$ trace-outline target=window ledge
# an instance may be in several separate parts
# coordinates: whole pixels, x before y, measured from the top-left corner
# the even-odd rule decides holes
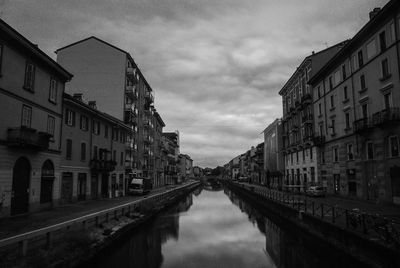
[[[323,115],[324,114],[319,114],[318,116],[320,119]]]
[[[52,101],[49,97],[48,101],[53,104],[56,105],[57,105],[57,102],[53,100]]]
[[[366,88],[361,89],[357,92],[361,94],[362,93],[366,92],[368,90],[367,86]]]
[[[336,133],[332,133],[331,136],[331,137],[335,137],[337,134]]]
[[[342,103],[346,103],[349,102],[350,99],[348,97],[346,100],[345,98],[342,102]]]
[[[351,130],[351,127],[346,127],[348,128],[344,128],[344,132],[345,131],[347,132]]]
[[[34,93],[35,92],[34,89],[31,88],[26,86],[23,86],[23,89],[29,92]]]
[[[380,78],[379,80],[382,82],[383,82],[389,79],[389,77],[390,79],[392,75],[390,74],[389,74],[385,76]]]
[[[330,111],[334,111],[336,107],[332,107],[331,106]]]

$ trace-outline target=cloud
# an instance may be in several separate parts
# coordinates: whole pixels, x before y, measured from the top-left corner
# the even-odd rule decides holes
[[[191,155],[196,165],[207,166],[222,165],[234,157],[262,141],[261,131],[276,118],[282,116],[281,99],[277,93],[296,68],[307,55],[352,37],[368,20],[368,12],[374,7],[384,5],[388,0],[303,0],[264,1],[260,0],[245,1],[233,0],[137,0],[89,1],[33,0],[29,1],[17,0],[1,0],[1,17],[54,58],[53,50],[93,34],[131,53],[142,70],[155,93],[155,105],[167,125],[165,131],[179,129],[181,134],[181,152]]]

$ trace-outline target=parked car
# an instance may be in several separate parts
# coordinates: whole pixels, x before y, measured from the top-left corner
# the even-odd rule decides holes
[[[326,190],[321,186],[311,186],[306,190],[306,194],[309,196],[316,197],[325,197],[326,193]]]

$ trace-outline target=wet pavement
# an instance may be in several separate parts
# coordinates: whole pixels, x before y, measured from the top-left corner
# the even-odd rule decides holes
[[[95,267],[162,267],[181,268],[202,267],[292,267],[359,267],[360,263],[322,241],[314,239],[300,230],[287,225],[283,222],[263,214],[228,190],[216,189],[198,189],[172,208],[161,214],[152,222],[128,235],[123,239],[97,256],[89,265]]]

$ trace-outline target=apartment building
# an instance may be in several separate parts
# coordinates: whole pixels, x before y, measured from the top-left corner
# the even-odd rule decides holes
[[[154,131],[152,131],[154,119],[154,98],[151,87],[146,80],[143,74],[129,53],[119,48],[96,37],[92,36],[61,48],[56,51],[58,63],[75,74],[74,79],[66,85],[66,91],[71,94],[76,93],[81,93],[89,99],[96,99],[97,103],[98,109],[124,122],[130,126],[133,143],[133,148],[127,148],[126,152],[132,160],[132,163],[126,167],[126,172],[132,176],[141,176],[150,177],[154,183],[155,177],[154,153],[152,145],[154,141]]]
[[[262,179],[264,174],[263,169],[264,163],[263,165],[264,159],[264,143],[259,143],[256,147],[252,147],[250,151],[250,155],[249,162],[250,160],[249,167],[250,168],[249,175],[249,180],[254,183],[262,183]]]
[[[285,180],[283,184],[283,189],[291,191],[304,191],[309,185],[318,184],[319,180],[317,175],[318,169],[317,159],[318,151],[317,145],[321,142],[321,137],[314,135],[313,116],[313,107],[312,105],[313,99],[311,87],[307,83],[312,76],[331,58],[342,48],[345,42],[343,42],[316,53],[313,53],[305,58],[279,92],[282,97],[283,111],[282,125],[283,127],[283,148],[285,163]]]
[[[179,160],[179,176],[181,179],[181,181],[184,181],[188,179],[193,177],[193,161],[188,154],[180,154],[178,158]]]
[[[264,129],[263,134],[264,132],[264,160],[263,164],[264,176],[263,183],[271,188],[276,189],[282,190],[283,182],[284,175],[285,171],[283,152],[282,127],[282,123],[281,119],[277,119]]]
[[[180,153],[179,146],[179,132],[178,131],[174,132],[166,132],[162,133],[163,148],[164,158],[164,172],[165,180],[166,184],[174,184],[178,183],[178,163],[179,165],[178,157]]]
[[[0,20],[0,104],[2,110],[0,117],[0,217],[25,213],[52,206],[58,203],[59,197],[59,170],[61,151],[62,108],[62,99],[65,83],[71,79],[72,75],[49,57],[35,45],[2,20]]]
[[[128,181],[125,175],[125,165],[131,163],[130,155],[126,153],[126,148],[132,147],[131,128],[123,122],[107,114],[97,110],[95,101],[86,101],[82,94],[77,93],[72,96],[65,93],[63,98],[64,108],[64,122],[62,134],[62,153],[60,169],[61,177],[61,201],[64,203],[89,199],[97,199],[98,197],[109,198],[124,196]]]
[[[157,111],[155,111],[154,116],[154,139],[155,171],[155,182],[154,187],[160,187],[165,185],[165,180],[164,169],[166,165],[165,157],[163,157],[163,144],[162,137],[163,127],[165,127],[165,124],[160,115]]]
[[[400,52],[399,43],[400,1],[391,1],[382,9],[374,9],[370,14],[370,20],[324,67],[311,78],[310,83],[313,87],[315,121],[314,129],[320,136],[325,137],[325,142],[321,144],[321,153],[320,157],[321,165],[319,174],[330,193],[377,201],[400,203],[400,156],[399,147],[400,125],[399,56]]]

